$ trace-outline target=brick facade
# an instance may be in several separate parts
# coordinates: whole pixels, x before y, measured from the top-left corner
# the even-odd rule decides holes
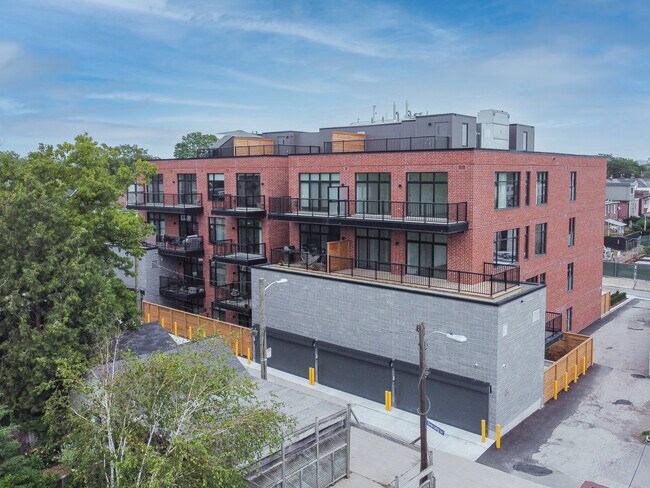
[[[483,272],[483,263],[493,261],[493,238],[496,231],[519,228],[519,262],[522,281],[546,272],[547,294],[546,310],[562,313],[566,324],[566,309],[573,307],[572,331],[578,331],[599,318],[602,269],[602,207],[605,195],[606,158],[543,153],[472,149],[457,150],[372,153],[355,153],[175,160],[153,160],[163,175],[165,193],[177,193],[177,173],[197,173],[197,191],[203,195],[203,212],[199,217],[199,234],[203,236],[206,249],[203,263],[206,282],[205,312],[210,312],[215,290],[207,286],[212,248],[208,243],[208,219],[212,204],[207,199],[207,173],[224,173],[226,194],[236,194],[236,173],[260,173],[261,192],[267,199],[271,196],[299,196],[299,173],[339,173],[341,184],[349,187],[349,199],[355,199],[355,172],[391,172],[391,201],[407,201],[406,175],[410,172],[448,172],[448,202],[467,202],[469,229],[465,232],[449,235],[447,247],[447,265],[449,269]],[[262,240],[266,243],[268,259],[271,249],[289,245],[300,246],[299,224],[272,220],[265,217],[262,221]],[[520,172],[519,208],[495,210],[495,172]],[[393,230],[391,234],[391,260],[396,263],[406,263],[406,232]],[[538,170],[548,172],[548,203],[540,205],[535,204],[535,183]],[[547,223],[546,254],[535,256],[535,225],[539,223]],[[237,223],[235,217],[226,217],[226,238],[237,242]],[[177,235],[179,216],[167,214],[166,234]],[[570,174],[574,170],[577,174],[576,201],[569,201]],[[575,246],[568,246],[569,218],[576,218]],[[349,226],[341,226],[341,239],[355,240],[355,229]],[[573,291],[567,291],[567,266],[570,262],[574,264]],[[528,259],[524,259],[524,230],[527,225],[530,230]],[[526,172],[530,172],[530,204],[525,206],[525,190]],[[228,265],[228,280],[236,279],[236,267]]]

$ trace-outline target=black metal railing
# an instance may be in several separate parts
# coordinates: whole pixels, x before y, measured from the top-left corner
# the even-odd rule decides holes
[[[170,207],[177,207],[181,208],[188,207],[202,207],[202,193],[183,193],[179,194],[161,193],[151,193],[139,191],[133,192],[127,190],[126,199],[126,203],[127,207],[132,206]]]
[[[423,223],[454,223],[467,221],[467,202],[451,203],[433,203],[390,201],[348,200],[337,200],[284,197],[269,197],[269,213],[273,214],[330,217],[371,220],[386,220]]]
[[[406,151],[433,150],[440,150],[449,149],[449,137],[441,136],[424,136],[420,137],[393,138],[379,139],[366,139],[358,140],[330,141],[324,143],[324,153],[355,152],[383,152]]]
[[[433,267],[426,267],[404,264],[330,256],[295,250],[289,247],[271,249],[271,260],[272,264],[290,268],[324,272],[367,280],[377,281],[464,293],[476,294],[489,297],[493,297],[498,294],[519,286],[519,271],[514,269],[502,270],[497,269],[495,273],[479,273]]]
[[[156,236],[156,246],[162,251],[166,251],[172,253],[180,253],[178,254],[197,252],[203,250],[203,237],[201,236],[195,235],[183,237],[163,235],[165,236]]]
[[[545,330],[547,339],[556,335],[557,334],[562,332],[562,319],[563,317],[561,313],[551,312],[547,311],[545,315]]]
[[[318,154],[322,151],[319,146],[296,145],[287,145],[270,144],[266,145],[246,146],[223,147],[217,148],[198,149],[197,153],[197,158],[221,158],[251,156],[284,156],[295,155]]]
[[[205,284],[203,278],[184,277],[186,278],[160,276],[159,291],[162,296],[187,300],[197,297],[203,296],[205,293]]]
[[[242,244],[234,242],[231,240],[223,240],[214,244],[213,249],[213,255],[219,257],[234,256],[241,259],[247,260],[251,258],[262,256],[266,256],[266,243],[248,243]]]
[[[509,282],[520,283],[520,269],[518,265],[494,263],[484,262],[484,274],[494,276],[498,279],[504,280]]]
[[[223,306],[236,308],[242,310],[249,310],[251,307],[251,282],[235,282],[219,286],[215,288],[215,304],[218,306]]]
[[[212,201],[212,210],[217,211],[224,211],[235,210],[239,208],[248,209],[256,209],[261,211],[265,211],[266,201],[265,195],[234,195],[226,194],[224,195],[220,195],[218,199]]]

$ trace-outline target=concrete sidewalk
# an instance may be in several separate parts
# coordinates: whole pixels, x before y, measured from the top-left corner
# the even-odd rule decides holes
[[[294,388],[305,392],[315,397],[324,399],[344,406],[350,403],[353,411],[358,421],[372,428],[386,433],[407,444],[412,442],[419,438],[419,416],[405,411],[394,408],[389,412],[384,409],[386,405],[318,384],[310,386],[307,378],[303,378],[272,368],[268,368],[268,379],[273,382]],[[474,461],[480,457],[492,444],[493,440],[487,439],[485,444],[481,443],[481,436],[436,421],[435,423],[445,431],[444,437],[429,428],[428,442],[430,450],[441,451]],[[260,366],[256,363],[247,364],[246,358],[239,358],[254,376],[259,376]]]

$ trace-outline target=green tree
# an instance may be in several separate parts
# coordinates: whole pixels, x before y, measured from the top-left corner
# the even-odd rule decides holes
[[[217,136],[209,134],[204,134],[200,132],[192,132],[182,137],[182,141],[175,145],[174,152],[174,158],[195,158],[197,155],[197,150],[208,148],[218,140]]]
[[[43,415],[46,402],[61,385],[56,379],[58,369],[83,369],[98,341],[112,330],[118,321],[129,321],[136,315],[135,297],[116,276],[116,268],[129,273],[133,257],[142,255],[141,242],[150,232],[150,227],[134,212],[125,210],[118,200],[138,175],[151,174],[152,165],[138,161],[133,164],[115,158],[114,152],[101,147],[87,135],[80,135],[74,141],[54,147],[43,145],[24,159],[0,152],[0,232],[3,244],[0,259],[3,271],[0,280],[0,393],[15,419],[29,429],[44,430]]]
[[[116,364],[116,346],[105,347],[98,367],[92,371],[91,377],[77,380],[68,423],[70,430],[62,456],[65,463],[75,471],[73,483],[80,486],[138,487],[142,486],[171,487],[183,486],[228,487],[242,486],[247,467],[259,459],[267,449],[277,450],[284,431],[293,425],[293,421],[280,412],[279,405],[275,400],[259,401],[255,394],[256,386],[252,379],[240,373],[228,363],[228,355],[223,354],[223,345],[209,339],[165,353],[154,353],[142,359],[130,355]]]
[[[112,173],[116,172],[120,165],[125,163],[134,170],[136,161],[151,161],[159,158],[150,154],[147,150],[136,145],[132,145],[124,144],[116,146],[109,146],[102,143],[101,148],[109,153],[109,168]]]
[[[20,444],[13,435],[20,429],[15,425],[9,424],[5,426],[0,426],[0,488],[31,487],[39,487],[54,486],[54,480],[43,476],[43,464],[36,454],[28,455],[21,454],[20,449]],[[6,406],[0,405],[0,421],[9,416],[8,410]]]
[[[632,159],[614,156],[610,154],[601,154],[601,156],[607,157],[607,176],[609,177],[618,178],[622,176],[628,178],[641,176],[645,167],[641,165]]]

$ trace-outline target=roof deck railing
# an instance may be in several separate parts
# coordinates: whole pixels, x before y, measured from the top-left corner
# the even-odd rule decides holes
[[[266,145],[241,146],[197,149],[197,158],[223,158],[238,157],[261,156],[284,156],[295,155],[318,154],[322,152],[320,146],[296,145],[268,144]]]
[[[422,136],[420,137],[388,138],[380,139],[365,139],[353,140],[331,141],[324,143],[324,153],[357,152],[387,152],[410,151],[441,150],[449,149],[449,137],[443,136]]]

